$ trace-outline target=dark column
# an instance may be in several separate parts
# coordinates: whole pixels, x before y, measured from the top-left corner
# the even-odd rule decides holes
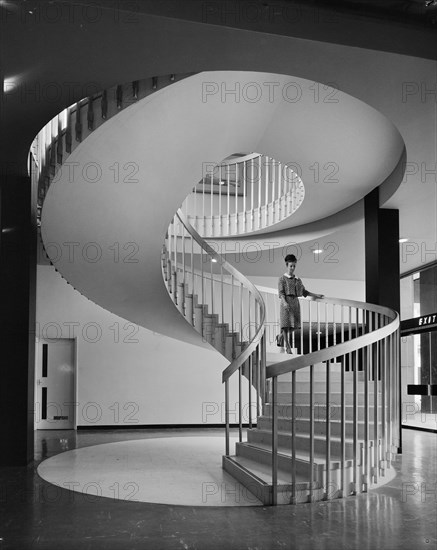
[[[389,307],[399,312],[400,308],[400,267],[399,244],[399,210],[383,209],[379,208],[379,190],[376,189],[365,197],[365,227],[366,301],[375,304]]]
[[[0,401],[0,438],[1,444],[0,465],[24,465],[33,460],[34,383],[35,341],[36,246],[35,201],[32,195],[32,189],[30,177],[17,175],[18,167],[12,166],[2,163],[0,170],[0,225],[2,230],[0,236],[0,348],[1,360]]]
[[[383,209],[379,208],[379,189],[377,188],[365,197],[365,254],[366,302],[388,307],[400,312],[400,267],[399,244],[399,210]],[[399,371],[399,386],[397,390],[399,397],[399,421],[401,422],[402,415],[401,390],[401,377]],[[402,430],[400,424],[398,452],[402,452]],[[398,352],[400,355],[400,345],[398,341]]]

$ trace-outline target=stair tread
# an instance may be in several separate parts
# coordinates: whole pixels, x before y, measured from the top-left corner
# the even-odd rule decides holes
[[[251,431],[266,434],[271,434],[271,431],[260,428],[255,428]],[[309,434],[300,433],[296,433],[295,436],[297,438],[304,438],[308,439]],[[331,434],[330,441],[341,442],[341,437],[335,436]],[[278,436],[287,436],[291,437],[291,433],[280,431],[278,429]],[[326,437],[322,434],[314,434],[314,439],[319,439],[326,440]],[[345,440],[346,443],[352,443],[353,440],[346,437]],[[359,443],[360,442],[365,440],[358,439]]]
[[[269,485],[272,483],[272,471],[271,466],[257,462],[248,458],[237,455],[234,455],[229,457],[236,463],[244,468],[257,477],[263,482]],[[292,484],[289,473],[278,468],[278,484],[288,488]],[[305,483],[308,481],[302,476],[297,475],[295,480],[299,483]]]
[[[259,442],[243,442],[242,445],[256,449],[271,452],[271,446],[265,443]],[[317,452],[315,449],[314,454],[314,466],[324,466],[326,463],[326,453]],[[298,460],[309,463],[309,452],[303,452],[297,449],[295,455]],[[278,454],[287,457],[291,458],[292,454],[291,449],[278,446]],[[335,454],[331,452],[331,463],[339,462],[342,458],[340,456],[336,456]],[[345,459],[346,464],[352,461],[349,457]]]

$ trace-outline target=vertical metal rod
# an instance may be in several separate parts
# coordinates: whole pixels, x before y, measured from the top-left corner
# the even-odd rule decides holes
[[[325,494],[326,500],[330,500],[330,472],[331,450],[330,446],[331,444],[331,437],[330,414],[330,362],[329,360],[325,362],[326,368],[326,413],[325,417],[326,427],[326,492]]]
[[[320,334],[321,334],[320,329],[320,307],[319,309],[320,302],[317,301],[316,305],[317,327],[317,349],[320,350],[320,345],[321,341]]]
[[[302,356],[304,352],[303,345],[303,317],[301,314],[300,325],[300,353]],[[280,327],[279,327],[280,329],[282,328]]]
[[[393,361],[393,333],[389,337],[388,356],[387,381],[386,388],[387,386],[387,448],[388,446],[386,458],[388,462],[388,466],[391,467],[391,456],[393,443],[392,436],[392,378],[391,373]]]
[[[220,171],[219,188],[219,196],[218,200],[219,206],[218,210],[219,218],[219,229],[220,227],[219,235],[223,234],[221,230],[222,226],[222,179],[221,174],[222,176],[222,167],[220,167]]]
[[[203,310],[203,306],[205,303],[205,296],[204,273],[204,269],[203,252],[204,252],[202,247],[200,247],[201,253],[200,261],[201,263],[201,281],[202,301],[202,312]],[[202,321],[203,319],[203,312],[202,314]]]
[[[243,340],[243,285],[244,284],[240,283],[240,341],[242,344]]]
[[[192,309],[193,307],[193,314],[194,312],[194,292],[195,294],[194,285],[194,240],[192,235],[190,235],[191,239],[191,263],[192,283],[192,290],[193,300],[193,304]]]
[[[357,449],[357,368],[353,364],[353,352],[349,353],[350,361],[349,366],[353,371],[353,493],[356,494],[358,493],[357,481],[357,460],[358,456]],[[352,339],[352,309],[349,305],[349,340]]]
[[[214,314],[214,291],[213,284],[214,280],[213,275],[213,263],[212,258],[211,256],[210,266],[211,284],[211,314]]]
[[[237,235],[239,232],[238,208],[238,186],[239,170],[239,166],[237,162],[236,165],[236,174],[235,195],[235,231]]]
[[[213,179],[213,171],[211,172],[210,187],[210,210],[211,226],[211,230],[210,235],[213,236],[214,234],[214,219],[213,200],[213,184],[214,186]]]
[[[222,319],[221,321],[223,325],[225,323],[224,312],[224,285],[223,270],[223,266],[221,263],[220,267],[221,271],[221,310]]]
[[[262,155],[259,155],[258,160],[258,171],[259,169],[258,178],[258,225],[260,229],[261,227],[261,207],[262,197],[261,193],[262,179]]]
[[[206,175],[205,175],[202,180],[202,210],[203,230],[203,236],[206,236],[205,221],[205,185]]]
[[[377,484],[378,476],[379,461],[378,454],[379,447],[378,434],[378,390],[379,368],[379,340],[374,344],[375,348],[375,358],[376,362],[375,367],[373,372],[374,380],[374,427],[373,431],[374,447],[374,463],[373,482]],[[375,320],[375,330],[379,329],[379,314],[377,314]]]
[[[325,302],[325,348],[328,348],[329,344],[329,332],[328,313],[328,304],[329,303]]]
[[[231,275],[231,332],[234,332],[235,330],[234,317],[234,275]]]
[[[283,207],[282,184],[282,165],[279,161],[278,166],[278,198],[279,203],[278,205],[279,217],[281,220],[281,215],[282,217],[284,216]]]
[[[229,173],[230,171],[230,167],[228,164],[227,173],[227,223],[228,227],[227,232],[228,230],[228,236],[230,233],[230,177]]]
[[[310,473],[309,501],[310,502],[314,502],[314,486],[315,482],[314,477],[314,365],[310,365],[310,399],[309,403],[310,407],[310,447],[309,451]]]
[[[386,428],[386,380],[387,358],[387,338],[381,341],[382,351],[381,379],[381,429],[382,451],[382,467],[383,469],[382,474],[385,475],[387,449]]]
[[[271,158],[272,164],[272,214],[272,222],[274,223],[276,218],[275,199],[275,191],[276,179],[275,160]]]
[[[309,353],[313,352],[312,351],[312,325],[311,306],[311,302],[312,301],[308,302],[309,308]]]
[[[277,404],[278,396],[278,380],[276,375],[272,379],[272,452],[272,505],[277,505],[277,501],[278,457],[278,402]]]
[[[243,425],[242,416],[242,366],[240,366],[238,370],[238,383],[239,405],[239,442],[242,442],[242,423]]]
[[[225,446],[225,452],[226,456],[229,456],[229,437],[230,433],[229,420],[229,380],[228,378],[225,382],[225,437],[226,441]]]
[[[296,427],[296,371],[292,371],[292,401],[291,405],[292,409],[291,427],[292,465],[292,504],[296,504],[296,494],[297,496],[296,487]]]
[[[249,407],[249,428],[252,429],[252,396],[253,374],[253,354],[251,354],[248,359],[249,377],[248,397]]]
[[[266,228],[267,224],[267,212],[268,208],[269,188],[269,180],[268,182],[269,174],[269,165],[268,167],[269,158],[266,156],[264,156],[265,162],[265,226]]]
[[[345,474],[345,440],[346,436],[345,423],[345,368],[346,356],[342,356],[340,364],[341,370],[341,492],[340,496],[343,498],[348,495],[349,491],[346,491]],[[344,331],[342,334],[342,341],[344,341]]]
[[[246,232],[247,230],[247,224],[246,203],[246,197],[247,193],[246,184],[246,162],[248,161],[244,161],[243,164],[243,208],[244,224],[243,222],[244,227],[243,231]]]
[[[252,157],[251,162],[251,230],[255,229],[254,228],[254,160]]]

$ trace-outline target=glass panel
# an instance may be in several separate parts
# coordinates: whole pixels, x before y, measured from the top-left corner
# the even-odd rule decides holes
[[[402,425],[430,429],[437,429],[437,396],[431,396],[432,386],[437,384],[437,331],[406,336],[401,338],[401,365],[402,387]]]

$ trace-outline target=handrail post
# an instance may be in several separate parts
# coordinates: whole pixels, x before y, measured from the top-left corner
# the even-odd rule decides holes
[[[272,405],[272,505],[277,506],[277,493],[278,489],[277,485],[278,475],[278,431],[277,433],[278,425],[278,406],[277,402],[278,396],[278,380],[276,376],[272,380],[272,397],[271,401]]]
[[[229,456],[229,449],[230,445],[229,444],[230,433],[229,418],[229,380],[228,378],[225,382],[225,452],[226,456]]]

